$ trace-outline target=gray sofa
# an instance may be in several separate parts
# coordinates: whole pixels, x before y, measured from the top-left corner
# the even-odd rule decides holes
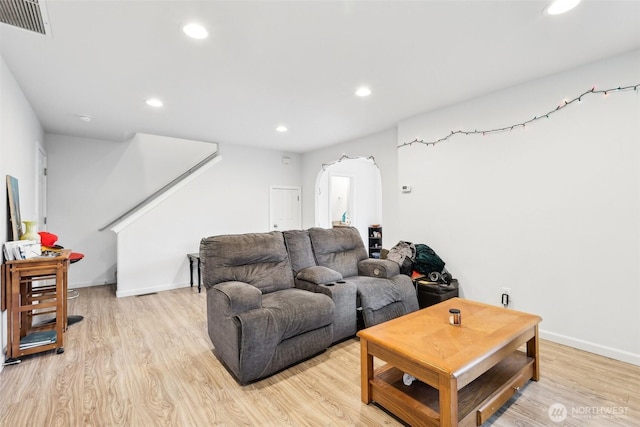
[[[263,378],[323,351],[333,343],[355,335],[357,331],[357,314],[361,311],[363,324],[367,327],[419,309],[414,287],[409,277],[398,274],[399,266],[392,261],[369,259],[358,231],[354,228],[338,228],[332,229],[312,228],[307,230],[215,236],[201,239],[200,254],[203,283],[207,291],[207,310],[208,332],[218,357],[242,385]]]

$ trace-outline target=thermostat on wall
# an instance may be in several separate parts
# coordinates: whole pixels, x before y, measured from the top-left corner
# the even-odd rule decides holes
[[[407,193],[411,192],[411,186],[409,185],[403,185],[401,188],[401,189],[403,193]]]

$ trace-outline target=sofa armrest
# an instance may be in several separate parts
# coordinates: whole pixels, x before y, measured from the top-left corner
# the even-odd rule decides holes
[[[242,322],[243,318],[249,318],[253,316],[260,316],[264,317],[268,315],[268,311],[262,308],[262,292],[257,288],[244,282],[234,281],[227,281],[211,286],[207,291],[207,329],[216,354],[236,377],[242,383],[255,378],[255,372],[246,369],[243,354],[244,344],[246,340],[245,333]],[[246,356],[251,357],[252,352],[248,351]],[[266,339],[271,337],[265,337],[263,343],[266,347]],[[271,349],[273,345],[269,343]]]
[[[311,283],[318,285],[322,285],[331,284],[342,280],[343,278],[342,274],[336,271],[326,267],[322,266],[312,266],[303,269],[296,274],[296,279]]]
[[[212,293],[211,297],[217,301],[216,305],[225,307],[224,313],[229,316],[260,308],[262,307],[262,294],[260,289],[246,283],[237,281],[229,281],[220,283],[211,287],[208,292]]]
[[[390,278],[399,274],[399,266],[396,262],[388,260],[368,258],[358,262],[358,274],[362,276]]]

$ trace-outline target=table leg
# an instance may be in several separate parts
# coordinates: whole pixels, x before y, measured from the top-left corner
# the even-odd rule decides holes
[[[193,287],[193,258],[192,258],[189,256],[190,274],[190,286]]]
[[[457,379],[449,376],[445,374],[441,374],[439,378],[439,394],[440,416],[440,426],[447,426],[458,427],[458,398]]]
[[[200,258],[198,258],[197,263],[197,271],[198,287],[198,291],[200,294],[201,290],[201,286],[202,282],[201,277],[201,263]]]
[[[8,298],[7,307],[10,310],[7,317],[8,337],[7,350],[7,359],[12,359],[18,357],[19,353],[20,333],[21,333],[19,308],[21,295],[20,290],[19,273],[12,272],[10,289],[7,289]]]
[[[370,381],[373,377],[373,356],[369,354],[368,349],[368,342],[366,339],[360,338],[361,348],[361,399],[363,403],[368,404],[372,401],[371,394],[371,385]]]
[[[534,337],[530,339],[527,343],[527,356],[534,358],[533,369],[533,374],[532,379],[535,381],[539,381],[540,377],[539,354],[538,326],[539,325],[535,325],[534,330]]]

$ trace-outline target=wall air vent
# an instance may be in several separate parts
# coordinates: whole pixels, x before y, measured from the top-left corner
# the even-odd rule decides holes
[[[44,0],[0,0],[0,22],[42,34],[50,36],[50,29],[48,16],[46,6]]]

